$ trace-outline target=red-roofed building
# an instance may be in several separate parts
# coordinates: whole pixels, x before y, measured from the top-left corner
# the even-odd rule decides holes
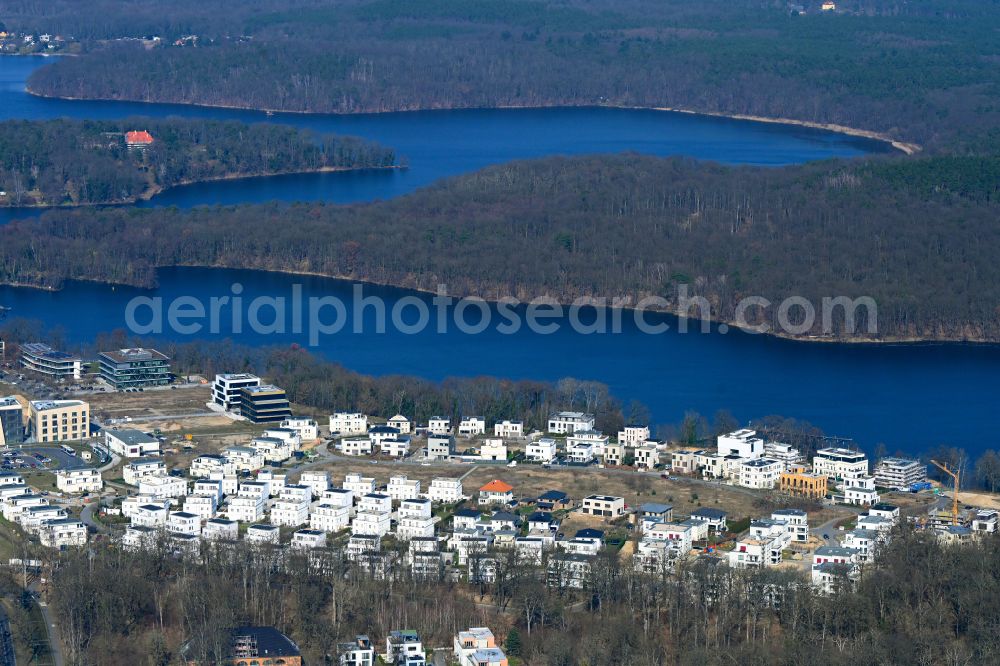
[[[154,142],[154,139],[148,131],[144,130],[138,131],[130,131],[126,133],[126,143],[128,147],[146,147],[150,145]]]
[[[478,500],[480,504],[510,504],[513,500],[513,487],[505,482],[498,480],[493,480],[479,489],[479,496]]]

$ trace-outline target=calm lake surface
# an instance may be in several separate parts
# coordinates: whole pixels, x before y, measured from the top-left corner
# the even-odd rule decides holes
[[[736,332],[686,333],[642,334],[627,317],[621,334],[579,335],[563,325],[556,334],[502,334],[492,327],[476,336],[454,330],[407,335],[391,327],[375,334],[370,312],[362,334],[355,334],[350,310],[343,332],[322,339],[315,351],[352,369],[369,374],[412,374],[430,378],[483,375],[551,380],[569,376],[606,382],[621,399],[639,399],[651,407],[655,423],[677,422],[692,408],[707,416],[726,408],[741,420],[777,413],[815,423],[828,433],[852,437],[868,449],[882,441],[891,449],[916,453],[944,442],[975,452],[998,445],[994,437],[1000,348],[955,345],[865,346],[799,343]],[[322,131],[354,134],[390,145],[408,157],[411,168],[404,172],[364,172],[285,177],[195,185],[166,192],[147,204],[181,206],[273,200],[361,201],[397,196],[439,178],[510,160],[553,154],[634,151],[660,155],[681,154],[728,163],[778,165],[885,150],[882,144],[817,131],[665,113],[606,109],[568,109],[440,112],[349,116],[301,116],[162,105],[44,100],[24,94],[24,79],[44,59],[0,57],[0,118],[169,116],[233,118],[254,122],[283,122]],[[47,327],[61,326],[72,344],[85,344],[100,332],[125,327],[125,306],[135,296],[163,297],[164,302],[186,295],[202,300],[231,294],[231,285],[241,283],[246,300],[258,296],[289,297],[294,284],[302,285],[303,297],[332,295],[351,303],[352,285],[335,280],[244,271],[186,268],[160,271],[160,288],[150,291],[74,282],[58,293],[0,286],[0,304],[14,308],[11,315],[40,320]],[[306,334],[234,335],[226,319],[217,335],[200,331],[193,339],[234,338],[245,344],[309,345]],[[365,286],[365,294],[383,296],[389,307],[412,292]]]

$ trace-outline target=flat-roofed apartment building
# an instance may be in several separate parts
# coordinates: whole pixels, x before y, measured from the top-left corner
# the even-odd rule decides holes
[[[240,390],[241,398],[240,414],[254,423],[277,422],[283,421],[292,415],[288,399],[285,390],[273,385],[248,386]]]
[[[169,384],[172,378],[170,367],[170,359],[165,355],[153,349],[131,348],[99,353],[100,377],[117,390],[165,385]]]
[[[57,379],[80,379],[82,371],[82,359],[78,356],[55,350],[47,344],[41,343],[27,343],[20,346],[20,365],[26,369]]]
[[[836,479],[849,478],[868,475],[869,465],[866,455],[862,452],[844,448],[831,448],[818,449],[813,460],[813,469],[816,474],[821,474]]]
[[[779,479],[779,490],[784,493],[815,499],[820,499],[826,496],[828,491],[828,479],[826,475],[807,472],[805,466],[798,466],[781,473]]]
[[[51,401],[30,401],[29,406],[29,431],[36,442],[42,443],[78,440],[83,439],[89,436],[90,423],[89,418],[89,404],[79,400],[53,400]]]
[[[876,485],[896,489],[908,489],[911,485],[922,482],[927,481],[927,465],[916,460],[892,457],[881,458],[874,471]]]
[[[222,407],[227,411],[239,411],[241,403],[240,389],[261,385],[261,379],[255,375],[248,373],[226,373],[216,375],[212,388],[212,399],[214,403]]]
[[[615,518],[624,515],[625,509],[625,501],[623,497],[596,495],[591,495],[583,499],[581,511],[586,514],[611,518]]]
[[[551,414],[548,419],[547,428],[548,432],[559,434],[572,435],[578,431],[584,431],[593,430],[595,423],[595,418],[593,414],[578,412],[563,411]]]

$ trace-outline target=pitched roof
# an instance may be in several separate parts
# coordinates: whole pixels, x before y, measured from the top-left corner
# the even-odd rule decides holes
[[[513,491],[513,486],[499,480],[495,479],[479,489],[482,492],[492,492],[505,493]]]
[[[126,144],[150,144],[154,142],[153,137],[145,130],[140,130],[138,131],[130,131],[126,133]]]

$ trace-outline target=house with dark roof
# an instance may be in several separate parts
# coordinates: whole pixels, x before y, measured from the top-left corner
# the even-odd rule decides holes
[[[551,511],[571,508],[572,503],[568,495],[564,492],[556,490],[549,490],[538,497],[536,504],[539,510]]]
[[[707,507],[701,507],[692,512],[690,518],[707,522],[710,530],[718,532],[724,531],[728,528],[726,520],[727,516],[726,512],[718,509]]]
[[[299,648],[293,641],[273,627],[255,627],[247,626],[233,629],[230,633],[230,645],[228,655],[222,663],[228,666],[249,666],[253,664],[271,664],[275,666],[302,666],[303,662]],[[201,662],[191,657],[192,647],[190,643],[181,648],[188,666],[207,666],[207,662]]]

